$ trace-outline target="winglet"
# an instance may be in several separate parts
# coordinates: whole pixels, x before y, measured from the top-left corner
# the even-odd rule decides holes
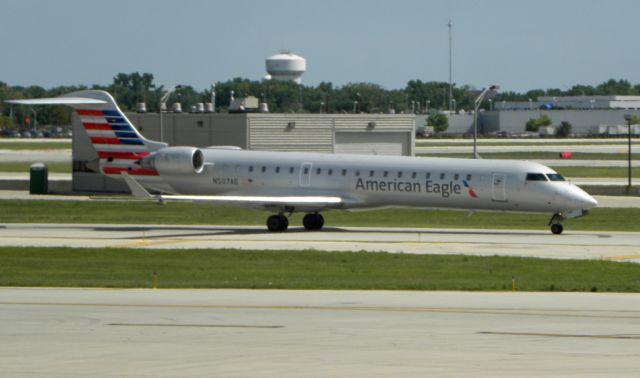
[[[127,173],[123,171],[121,174],[130,190],[132,195],[137,198],[150,199],[155,199],[155,197],[150,194],[143,186]]]

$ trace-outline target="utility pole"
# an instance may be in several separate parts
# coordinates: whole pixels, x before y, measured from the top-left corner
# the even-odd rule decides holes
[[[452,85],[452,28],[453,24],[451,19],[448,23],[447,25],[449,30],[449,110],[452,110],[453,106]]]

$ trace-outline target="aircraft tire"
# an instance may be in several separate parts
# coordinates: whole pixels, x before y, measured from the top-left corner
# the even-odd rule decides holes
[[[288,219],[283,215],[271,215],[267,220],[267,227],[269,231],[274,232],[279,232],[286,231],[288,227]]]
[[[561,224],[557,223],[551,225],[551,232],[556,235],[558,235],[562,233],[563,231],[563,227]]]
[[[303,221],[303,225],[305,229],[310,231],[313,230],[319,230],[323,227],[324,223],[324,219],[322,215],[318,213],[309,213],[304,216]]]

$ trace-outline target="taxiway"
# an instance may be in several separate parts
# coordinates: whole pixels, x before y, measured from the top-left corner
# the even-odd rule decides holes
[[[330,251],[360,251],[421,254],[462,254],[484,256],[494,255],[568,259],[602,259],[620,261],[640,262],[640,233],[599,231],[595,232],[565,230],[564,235],[552,235],[549,231],[531,230],[432,229],[402,228],[327,227],[319,232],[309,232],[300,227],[291,226],[286,233],[269,233],[263,226],[218,226],[75,224],[5,224],[0,227],[0,246],[83,247],[103,248],[108,247],[127,248],[180,249],[229,248],[263,250],[301,250],[310,249]]]
[[[91,377],[114,376],[158,377],[210,376],[231,377],[387,377],[462,376],[485,377],[544,376],[635,377],[640,369],[640,294],[562,293],[480,293],[458,292],[231,290],[151,290],[0,288],[0,338],[2,342],[0,361],[3,376]]]

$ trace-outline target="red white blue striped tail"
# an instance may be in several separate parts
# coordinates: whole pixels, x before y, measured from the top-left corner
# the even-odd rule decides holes
[[[67,105],[74,108],[100,160],[100,171],[104,174],[119,178],[124,170],[131,175],[144,176],[158,176],[158,171],[151,169],[144,169],[137,162],[142,158],[162,148],[167,147],[166,143],[152,141],[144,138],[121,111],[110,94],[104,91],[92,90],[86,90],[70,93],[60,97],[50,98],[10,100],[5,101],[8,103],[28,105]]]
[[[75,110],[100,160],[100,171],[106,175],[120,176],[123,171],[136,176],[158,176],[157,170],[141,168],[137,163],[140,159],[161,148],[166,147],[166,144],[147,140],[140,134],[118,107],[111,95],[106,92],[94,90],[75,92],[65,96],[87,98],[104,101],[100,104],[70,104]]]

